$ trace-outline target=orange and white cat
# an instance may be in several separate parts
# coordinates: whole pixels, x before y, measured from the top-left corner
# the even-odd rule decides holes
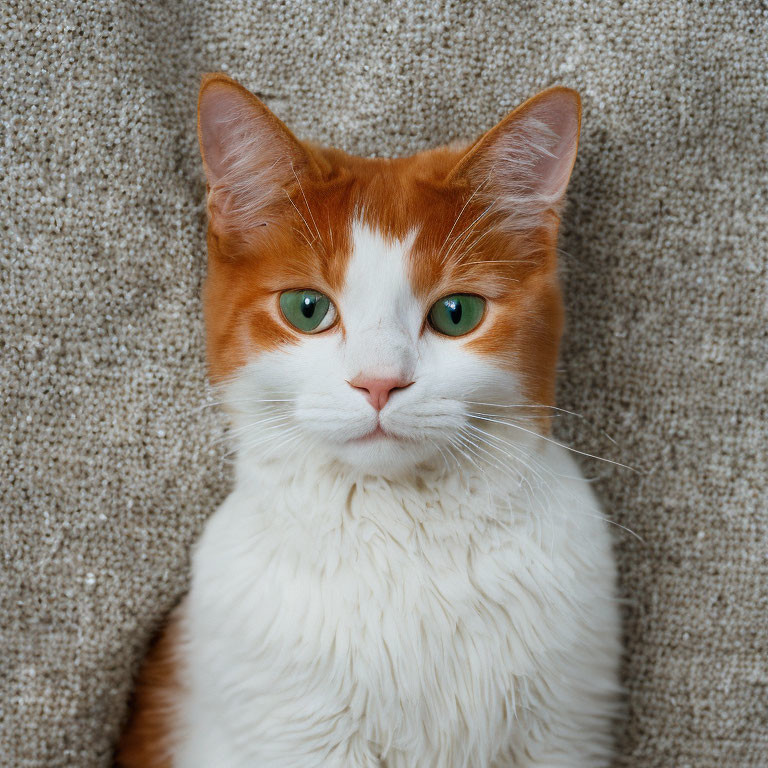
[[[230,412],[237,449],[236,487],[209,521],[193,553],[191,587],[145,664],[117,761],[122,766],[193,768],[534,768],[606,766],[611,759],[611,727],[618,701],[619,623],[611,540],[594,495],[567,451],[548,436],[562,313],[556,254],[558,212],[576,156],[581,106],[576,92],[556,86],[530,99],[472,145],[437,148],[405,159],[364,159],[301,142],[252,94],[222,74],[203,81],[199,102],[199,137],[208,184],[209,264],[205,301],[210,372]]]

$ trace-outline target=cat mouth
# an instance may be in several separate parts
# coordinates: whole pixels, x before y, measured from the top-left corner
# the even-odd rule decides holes
[[[353,442],[361,443],[394,436],[384,431],[380,425],[377,425],[375,429],[368,433],[358,438],[355,438]]]
[[[370,432],[360,437],[354,439],[352,442],[359,444],[369,443],[377,440],[388,439],[402,441],[404,438],[394,433],[386,431],[379,424]]]

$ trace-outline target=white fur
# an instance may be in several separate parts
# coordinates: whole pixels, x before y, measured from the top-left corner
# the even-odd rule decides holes
[[[619,629],[610,538],[593,494],[566,451],[539,436],[514,407],[516,427],[470,418],[478,403],[524,405],[515,377],[466,349],[466,341],[421,331],[426,310],[412,293],[406,274],[410,242],[389,242],[359,224],[353,228],[355,248],[343,294],[336,301],[345,329],[308,337],[298,346],[254,358],[227,390],[240,444],[236,488],[208,523],[194,554],[192,586],[184,607],[184,697],[175,763],[179,768],[310,767],[415,768],[577,766],[593,768],[609,764],[611,719],[616,709]],[[416,383],[394,394],[381,413],[381,427],[399,437],[355,441],[376,427],[376,412],[348,381],[359,374],[404,376]]]

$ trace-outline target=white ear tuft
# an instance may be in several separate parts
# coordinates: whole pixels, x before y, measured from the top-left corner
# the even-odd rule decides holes
[[[541,93],[521,105],[473,145],[449,178],[469,181],[482,199],[488,199],[500,214],[504,227],[513,230],[531,229],[553,221],[551,213],[556,213],[563,198],[575,160],[579,137],[581,108],[578,94],[570,89],[555,87]]]
[[[303,148],[282,122],[257,98],[237,83],[224,75],[210,75],[203,81],[198,102],[198,132],[202,157],[209,188],[209,212],[213,221],[224,228],[246,230],[264,223],[273,207],[285,203],[285,188],[295,182],[295,175],[307,168],[309,161]]]

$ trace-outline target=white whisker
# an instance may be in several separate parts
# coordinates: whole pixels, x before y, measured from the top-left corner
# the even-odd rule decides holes
[[[532,453],[527,451],[523,446],[518,446],[473,425],[473,429],[514,449],[518,449],[522,455],[519,455],[514,459],[522,464],[540,480],[542,488],[554,503],[557,503],[557,498],[550,484],[546,483],[543,478],[536,469],[537,468],[555,480],[566,479],[579,480],[579,477],[555,472],[543,462],[537,460]],[[644,539],[631,529],[604,515],[600,514],[596,508],[590,506],[591,512],[586,509],[580,509],[576,506],[571,510],[579,514],[598,519],[622,529],[645,544]]]
[[[585,417],[579,413],[554,406],[539,404],[499,404],[467,400],[466,403],[473,405],[479,405],[497,408],[516,408],[539,409],[543,409],[552,410],[571,415],[584,419]]]
[[[287,191],[284,191],[287,198],[298,214],[301,218],[310,234],[313,234],[311,229],[307,221],[294,202],[290,196]],[[310,241],[305,235],[306,240],[313,252],[317,253],[314,249],[313,244],[314,240]],[[300,230],[296,230],[294,231],[300,232]]]
[[[486,415],[470,412],[470,417],[505,425],[520,430],[561,448],[575,453],[590,458],[605,462],[631,471],[640,474],[639,470],[616,461],[588,453],[571,447],[558,441],[540,434],[534,430],[528,429],[516,423],[492,418]]]
[[[460,210],[444,241],[437,253],[441,254],[452,234],[461,217],[468,206],[481,189],[487,182],[490,177],[490,172],[485,180],[480,184],[476,188]],[[441,258],[441,263],[445,264],[445,257]]]
[[[493,208],[493,204],[491,204],[478,215],[475,220],[468,225],[462,233],[455,237],[453,242],[443,257],[441,263],[445,264],[451,254],[456,252],[468,239],[476,227],[484,218],[490,214]],[[475,241],[478,242],[494,230],[488,229]],[[477,244],[474,242],[473,247]]]
[[[306,205],[308,213],[315,227],[315,231],[317,235],[317,239],[322,242],[321,236],[307,199],[304,189],[292,163],[291,164],[291,170],[297,182]]]
[[[214,442],[221,442],[235,438],[239,435],[247,432],[259,430],[260,433],[264,431],[261,427],[274,426],[280,426],[290,421],[290,414],[281,414],[266,418],[234,428],[228,429],[223,436]]]

